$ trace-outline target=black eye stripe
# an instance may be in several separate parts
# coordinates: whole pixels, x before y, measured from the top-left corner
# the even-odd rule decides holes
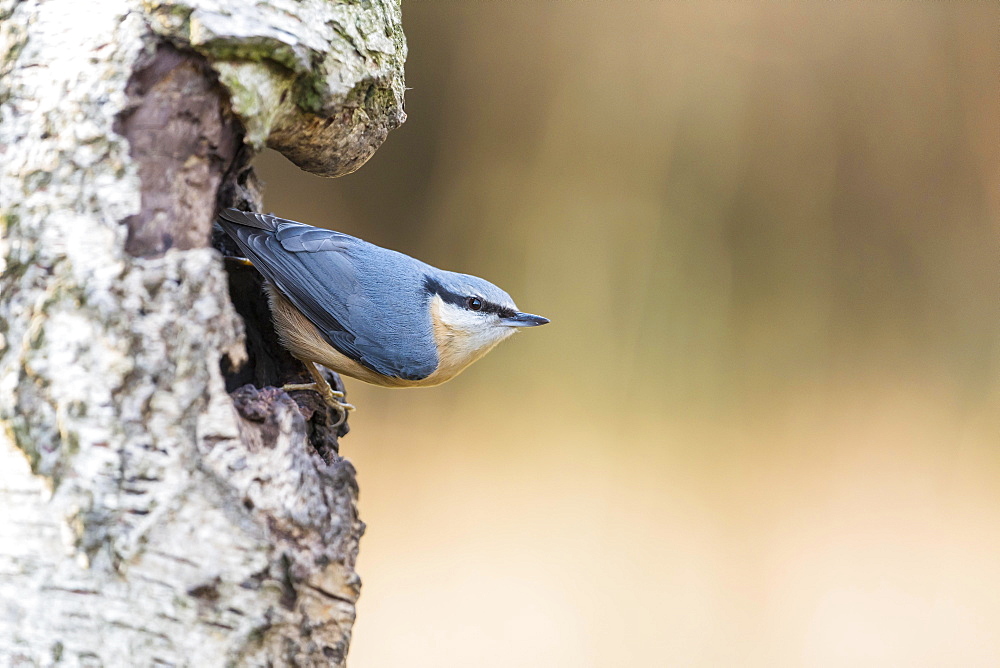
[[[480,312],[490,313],[497,315],[500,317],[513,317],[516,313],[516,312],[508,308],[500,306],[499,305],[484,301],[484,305]]]
[[[506,307],[496,306],[496,310],[492,312],[503,318],[509,317],[513,317],[516,313],[516,312]]]
[[[429,295],[437,295],[445,302],[473,312],[495,314],[501,317],[513,317],[517,311],[501,306],[475,295],[461,295],[450,291],[428,275],[424,280],[425,289]],[[477,310],[470,307],[469,303],[470,299],[477,299],[482,303],[482,307]]]
[[[437,295],[445,302],[463,308],[465,307],[466,296],[457,294],[446,289],[438,282],[429,276],[424,279],[425,289],[430,296]]]

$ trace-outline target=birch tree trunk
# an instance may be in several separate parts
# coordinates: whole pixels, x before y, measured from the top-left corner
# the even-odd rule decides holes
[[[0,665],[135,666],[344,665],[360,586],[354,567],[361,531],[353,466],[338,456],[332,417],[310,392],[292,398],[274,386],[303,372],[300,366],[277,346],[254,272],[226,266],[211,244],[212,219],[220,206],[261,204],[249,159],[270,144],[308,171],[333,177],[357,169],[405,117],[402,110],[404,44],[397,1],[250,0],[0,0],[0,511]]]

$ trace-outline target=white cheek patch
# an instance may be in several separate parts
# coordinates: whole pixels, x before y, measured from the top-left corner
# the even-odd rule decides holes
[[[492,314],[484,314],[471,311],[442,301],[439,306],[439,312],[441,324],[451,331],[452,335],[461,340],[453,342],[467,349],[469,353],[484,348],[489,348],[514,333],[514,329],[501,324],[498,317]]]
[[[451,329],[471,334],[487,327],[489,323],[487,318],[479,314],[443,301],[443,299],[440,305],[440,315],[442,324]]]

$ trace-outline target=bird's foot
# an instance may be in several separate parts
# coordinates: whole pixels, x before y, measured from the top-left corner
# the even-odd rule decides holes
[[[344,401],[345,393],[334,389],[330,385],[315,366],[307,361],[306,366],[316,382],[301,384],[285,384],[282,389],[286,391],[305,390],[316,391],[328,406],[332,408],[338,415],[338,419],[331,427],[335,429],[346,422],[349,412],[356,410],[355,406]]]
[[[321,386],[317,383],[305,383],[301,384],[287,384],[282,387],[285,392],[302,390],[315,391],[321,396],[325,403],[333,409],[338,414],[338,419],[332,427],[335,428],[343,424],[347,419],[349,412],[356,410],[355,406],[342,400],[346,395],[342,392],[333,390],[328,383],[324,383],[325,387]]]

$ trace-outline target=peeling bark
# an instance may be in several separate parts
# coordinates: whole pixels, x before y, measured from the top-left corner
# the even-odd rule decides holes
[[[277,0],[264,4],[233,0],[0,1],[0,509],[0,665],[344,665],[360,586],[354,567],[362,525],[356,513],[357,486],[352,465],[340,457],[329,411],[311,392],[286,393],[274,387],[302,375],[302,366],[278,347],[256,273],[224,262],[213,246],[211,223],[219,206],[260,206],[259,190],[249,164],[254,151],[269,143],[311,171],[332,176],[357,169],[402,119],[402,65],[405,54],[397,4]]]

